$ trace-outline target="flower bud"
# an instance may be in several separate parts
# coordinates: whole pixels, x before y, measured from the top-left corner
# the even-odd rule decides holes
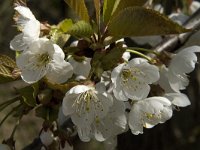
[[[53,142],[54,138],[53,134],[49,129],[46,131],[42,131],[42,133],[40,135],[40,139],[42,143],[46,146],[48,146]]]
[[[48,104],[50,101],[52,97],[52,91],[49,89],[44,89],[46,90],[42,90],[38,95],[38,98],[41,103],[44,104]]]

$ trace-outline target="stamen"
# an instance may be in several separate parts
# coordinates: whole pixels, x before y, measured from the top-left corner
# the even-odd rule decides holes
[[[98,114],[97,110],[100,109],[101,109],[102,112],[103,110],[103,106],[101,102],[98,98],[94,92],[95,91],[89,90],[88,91],[81,93],[76,99],[72,106],[73,107],[75,108],[75,112],[80,116],[82,114],[90,113],[91,110],[94,111],[95,116],[95,120],[98,122],[99,121],[97,121],[99,117],[98,118]]]

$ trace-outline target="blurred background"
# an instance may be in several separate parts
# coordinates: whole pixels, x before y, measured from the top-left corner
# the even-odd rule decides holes
[[[155,126],[154,128],[149,130],[145,130],[143,135],[134,136],[128,130],[128,132],[118,136],[118,150],[189,150],[200,150],[200,65],[197,65],[195,70],[190,75],[190,84],[185,92],[188,96],[191,101],[191,106],[182,109],[178,112],[174,111],[174,115],[171,120],[167,121],[166,123]],[[75,16],[67,6],[63,0],[28,0],[27,2],[28,6],[39,21],[48,21],[49,24],[56,24],[63,19],[67,17],[73,17]],[[12,39],[17,33],[16,27],[14,26],[14,22],[12,19],[14,13],[12,0],[0,0],[0,54],[5,54],[10,56],[14,58],[14,53],[9,47],[9,43]],[[19,128],[16,133],[16,140],[17,150],[21,150],[24,147],[32,142],[38,135],[41,127],[42,121],[41,119],[34,117],[34,114],[27,116],[25,116],[21,123]],[[12,97],[15,93],[15,88],[25,86],[24,82],[18,81],[10,83],[4,84],[0,84],[0,103]],[[82,143],[77,139],[74,145],[76,150],[103,150],[100,143],[97,143],[93,141],[89,143]],[[12,118],[7,120],[5,124],[0,128],[0,140],[1,142],[4,138],[8,138],[12,130],[13,126],[16,120]],[[174,0],[163,0],[157,2],[160,2],[166,6],[164,12],[168,15],[178,6],[180,1]],[[192,45],[200,45],[200,34],[198,31],[185,43],[184,47]],[[93,10],[91,7],[91,0],[87,0],[87,6],[92,14]],[[127,43],[133,46],[137,40],[134,42],[130,39],[126,39]],[[2,111],[4,112],[0,112],[0,121],[4,115],[6,111]],[[143,46],[150,47],[152,45],[144,44]],[[180,7],[183,8],[183,7],[180,3]]]

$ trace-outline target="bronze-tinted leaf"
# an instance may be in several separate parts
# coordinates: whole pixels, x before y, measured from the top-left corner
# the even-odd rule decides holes
[[[80,19],[85,21],[88,22],[89,22],[89,17],[87,8],[85,4],[85,1],[83,0],[65,0],[65,1],[76,13],[80,18]]]
[[[142,7],[129,7],[122,11],[115,17],[111,19],[109,24],[108,27],[108,34],[112,36],[121,37],[139,36],[156,35],[157,35],[178,34],[190,31],[190,30],[184,28],[176,23],[175,23],[163,15],[153,10],[144,8]]]

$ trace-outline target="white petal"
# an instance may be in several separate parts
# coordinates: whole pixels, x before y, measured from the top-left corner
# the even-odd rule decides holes
[[[168,93],[164,95],[166,97],[171,101],[173,105],[175,105],[179,107],[185,107],[191,104],[190,100],[188,99],[187,95],[186,95],[182,93]]]
[[[71,115],[72,122],[78,127],[83,128],[91,126],[92,122],[93,123],[95,119],[95,113],[91,111],[88,113],[80,114],[76,113],[76,112]]]
[[[75,112],[74,108],[71,106],[73,105],[75,100],[77,97],[77,95],[75,94],[70,94],[70,96],[67,92],[63,100],[62,105],[62,110],[64,115],[66,116],[70,115]]]
[[[46,66],[37,67],[35,66],[35,62],[31,59],[29,58],[32,58],[32,53],[31,54],[28,50],[27,52],[25,52],[18,56],[16,59],[17,66],[22,70],[22,72],[21,76],[24,81],[31,84],[32,83],[39,81],[42,77],[44,77],[47,71],[49,66],[48,65]],[[36,59],[35,61],[37,61]]]
[[[173,13],[171,14],[170,14],[169,18],[175,22],[181,25],[183,25],[184,22],[185,24],[185,22],[188,18],[188,16],[187,16],[182,13]]]
[[[65,59],[65,55],[63,51],[57,44],[53,44],[53,45],[55,52],[53,58],[56,60],[64,60]]]
[[[14,8],[17,12],[18,10],[18,13],[24,17],[29,19],[33,19],[34,21],[35,17],[34,16],[28,7],[20,6],[18,6]]]
[[[173,72],[169,72],[168,75],[169,82],[172,89],[176,92],[180,92],[180,90],[184,90],[189,83],[189,81],[187,77],[187,75],[183,74],[174,74]]]
[[[99,141],[105,141],[105,140],[124,132],[126,128],[127,122],[127,120],[125,114],[125,108],[124,103],[120,101],[114,100],[114,104],[113,105],[110,109],[106,117],[102,118],[100,122],[95,124],[95,138]]]
[[[123,67],[125,64],[121,64],[116,67],[114,69],[111,74],[111,79],[114,84],[116,84],[117,77],[119,76],[121,72]]]
[[[68,61],[70,62],[74,69],[74,74],[78,75],[76,76],[81,76],[88,77],[89,73],[91,69],[91,65],[90,64],[91,58],[85,58],[82,62],[78,62],[76,61],[71,57]]]
[[[20,34],[19,34],[16,36],[14,38],[10,43],[10,48],[13,50],[19,51],[26,50],[28,47],[28,43],[25,43],[23,40],[23,38],[24,34],[22,33]]]
[[[42,143],[46,146],[48,146],[53,142],[54,138],[53,134],[49,129],[46,131],[42,131],[42,133],[40,135],[40,139]]]
[[[170,119],[172,117],[173,111],[171,107],[165,107],[162,111],[161,120],[160,118],[160,123],[163,123]]]
[[[155,125],[159,123],[162,123],[169,119],[172,116],[171,103],[167,98],[163,97],[150,97],[138,102],[134,103],[129,114],[129,125],[132,132],[132,133],[137,135],[138,134],[143,133],[143,126],[147,128],[151,128]]]
[[[200,3],[197,1],[192,1],[192,3],[189,8],[189,10],[190,10],[192,14],[197,11],[200,7]]]
[[[128,118],[129,122],[129,126],[131,130],[131,131],[134,135],[143,134],[143,129],[142,114],[141,109],[139,105],[133,105],[133,106],[129,114],[129,120]]]
[[[120,100],[121,101],[128,101],[128,98],[126,97],[124,92],[123,89],[119,83],[115,88],[114,86],[113,93],[116,99]]]
[[[194,70],[195,66],[196,61],[197,63],[197,58],[195,52],[200,52],[200,47],[198,46],[193,46],[186,48],[178,53],[174,57],[171,61],[169,68],[169,70],[172,70],[175,74],[188,73],[189,73]]]
[[[142,58],[135,58],[131,60],[127,63],[131,66],[139,65],[143,63],[147,63],[147,60]]]
[[[90,140],[91,129],[90,126],[85,126],[87,127],[81,128],[78,127],[77,129],[79,137],[81,140],[81,141],[85,142],[89,142]]]
[[[58,126],[62,126],[65,122],[66,121],[69,119],[69,116],[66,116],[69,114],[65,115],[64,115],[63,111],[63,107],[62,105],[59,109],[57,121],[58,122]],[[72,112],[68,113],[71,114],[71,113]]]
[[[157,101],[162,104],[166,106],[171,106],[171,102],[166,98],[164,97],[156,96],[154,97],[150,97],[143,100],[146,101],[144,100],[149,101],[157,102],[155,101]],[[156,106],[153,104],[152,102],[152,106]],[[158,108],[159,110],[159,107]]]
[[[66,82],[69,78],[71,78],[73,74],[73,69],[71,65],[72,64],[70,64],[67,62],[63,60],[63,62],[55,62],[51,64],[50,63],[50,68],[46,75],[46,76],[50,81],[56,83],[60,83],[58,84]]]
[[[88,86],[82,85],[78,85],[74,87],[67,92],[66,95],[73,94],[79,94],[87,91],[93,88]]]
[[[131,62],[130,60],[128,64],[132,67],[136,67],[143,73],[145,74],[143,75],[142,76],[142,80],[146,80],[144,81],[149,84],[156,82],[159,78],[159,71],[158,67],[157,67],[154,65],[149,64],[147,61],[147,60],[140,58],[135,58],[131,60]]]
[[[38,81],[44,77],[46,73],[46,68],[39,68],[41,69],[31,70],[23,70],[21,74],[22,79],[26,82],[30,84],[34,83]]]
[[[102,93],[106,92],[106,87],[104,83],[102,82],[100,82],[96,84],[95,87],[95,88],[98,93]]]
[[[122,58],[126,61],[128,61],[130,58],[131,57],[130,52],[124,52],[122,56]]]
[[[160,67],[160,78],[158,82],[158,83],[165,92],[166,93],[170,93],[174,91],[171,87],[169,82],[168,75],[168,67],[167,69],[165,65],[164,65]]]
[[[124,92],[127,98],[128,97],[130,99],[135,100],[139,100],[143,99],[147,97],[150,91],[150,86],[148,84],[144,83],[141,84],[140,81],[135,80],[137,81],[130,80],[132,81],[128,81],[128,85],[123,87]]]
[[[99,99],[102,104],[102,108],[100,107],[95,109],[95,111],[100,119],[101,118],[102,118],[106,116],[108,112],[110,107],[111,107],[113,103],[113,99],[112,98],[109,94],[105,93],[101,94],[97,94],[98,99]]]
[[[37,40],[35,39],[39,38],[40,32],[40,22],[36,20],[32,20],[28,21],[25,25],[23,30],[22,31],[24,34],[24,39],[26,42],[26,38],[30,38],[31,36],[31,38]]]
[[[36,20],[35,16],[34,16],[28,7],[20,6],[18,6],[14,8],[19,14],[17,22],[17,24],[23,28],[26,24],[28,21],[32,20]]]

